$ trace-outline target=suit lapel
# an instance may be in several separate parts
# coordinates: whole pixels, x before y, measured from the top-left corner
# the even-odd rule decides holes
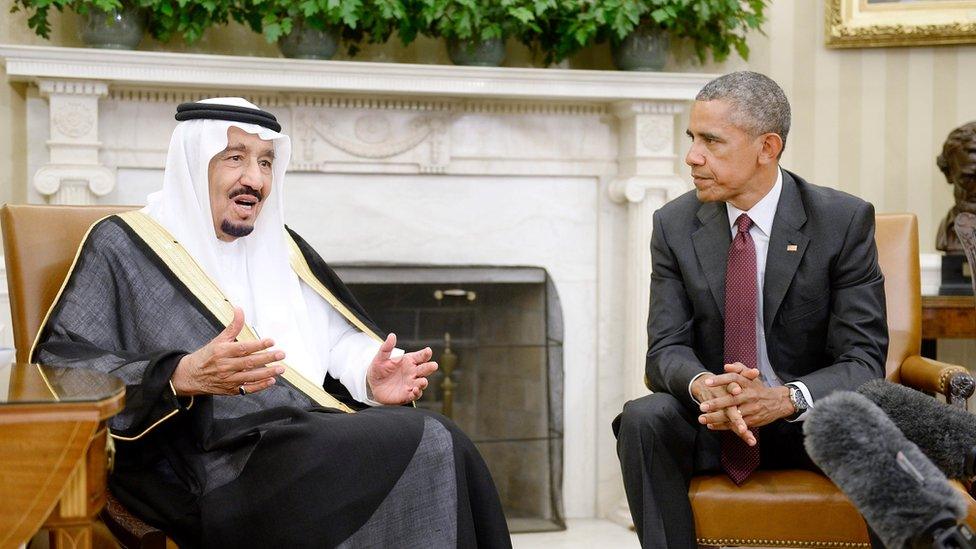
[[[702,225],[692,236],[695,252],[720,314],[724,319],[724,298],[726,265],[728,252],[731,241],[731,230],[728,222],[727,211],[724,203],[704,203],[699,209],[697,215]]]
[[[763,293],[764,330],[768,333],[772,323],[794,278],[796,271],[809,243],[809,238],[799,231],[807,219],[795,180],[789,172],[783,169],[783,187],[772,226],[766,262]]]

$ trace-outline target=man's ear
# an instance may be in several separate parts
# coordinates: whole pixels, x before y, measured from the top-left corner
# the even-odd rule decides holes
[[[764,165],[771,163],[776,164],[783,149],[784,145],[782,137],[775,133],[767,133],[761,136],[762,141],[759,156],[759,163]]]

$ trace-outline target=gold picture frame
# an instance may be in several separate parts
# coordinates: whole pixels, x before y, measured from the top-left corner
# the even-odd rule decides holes
[[[825,0],[826,12],[826,46],[836,48],[909,46],[976,43],[976,0]]]

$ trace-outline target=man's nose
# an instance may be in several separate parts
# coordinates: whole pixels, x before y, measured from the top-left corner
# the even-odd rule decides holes
[[[261,168],[257,159],[248,162],[241,177],[242,183],[256,190],[262,190],[264,182],[262,177]]]
[[[685,157],[685,163],[689,166],[700,166],[704,164],[704,157],[697,149],[696,145],[692,144],[689,148],[687,153]]]

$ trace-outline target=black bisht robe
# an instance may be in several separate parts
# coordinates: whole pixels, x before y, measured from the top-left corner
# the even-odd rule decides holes
[[[141,518],[159,527],[182,546],[287,547],[361,546],[389,543],[391,531],[402,537],[405,520],[430,543],[466,547],[510,547],[510,537],[490,474],[473,444],[455,425],[441,416],[406,407],[370,408],[351,415],[320,406],[281,377],[271,388],[248,396],[176,397],[169,382],[180,358],[208,343],[224,328],[126,222],[113,215],[95,224],[85,240],[64,288],[42,328],[31,360],[50,365],[90,368],[115,375],[126,383],[126,406],[108,425],[116,439],[117,458],[108,484],[114,495]],[[341,280],[303,239],[288,229],[315,276],[366,325],[374,326]],[[328,376],[324,388],[350,405],[361,408],[338,381]],[[438,475],[451,481],[419,487]],[[396,495],[409,494],[408,501],[396,502]]]

